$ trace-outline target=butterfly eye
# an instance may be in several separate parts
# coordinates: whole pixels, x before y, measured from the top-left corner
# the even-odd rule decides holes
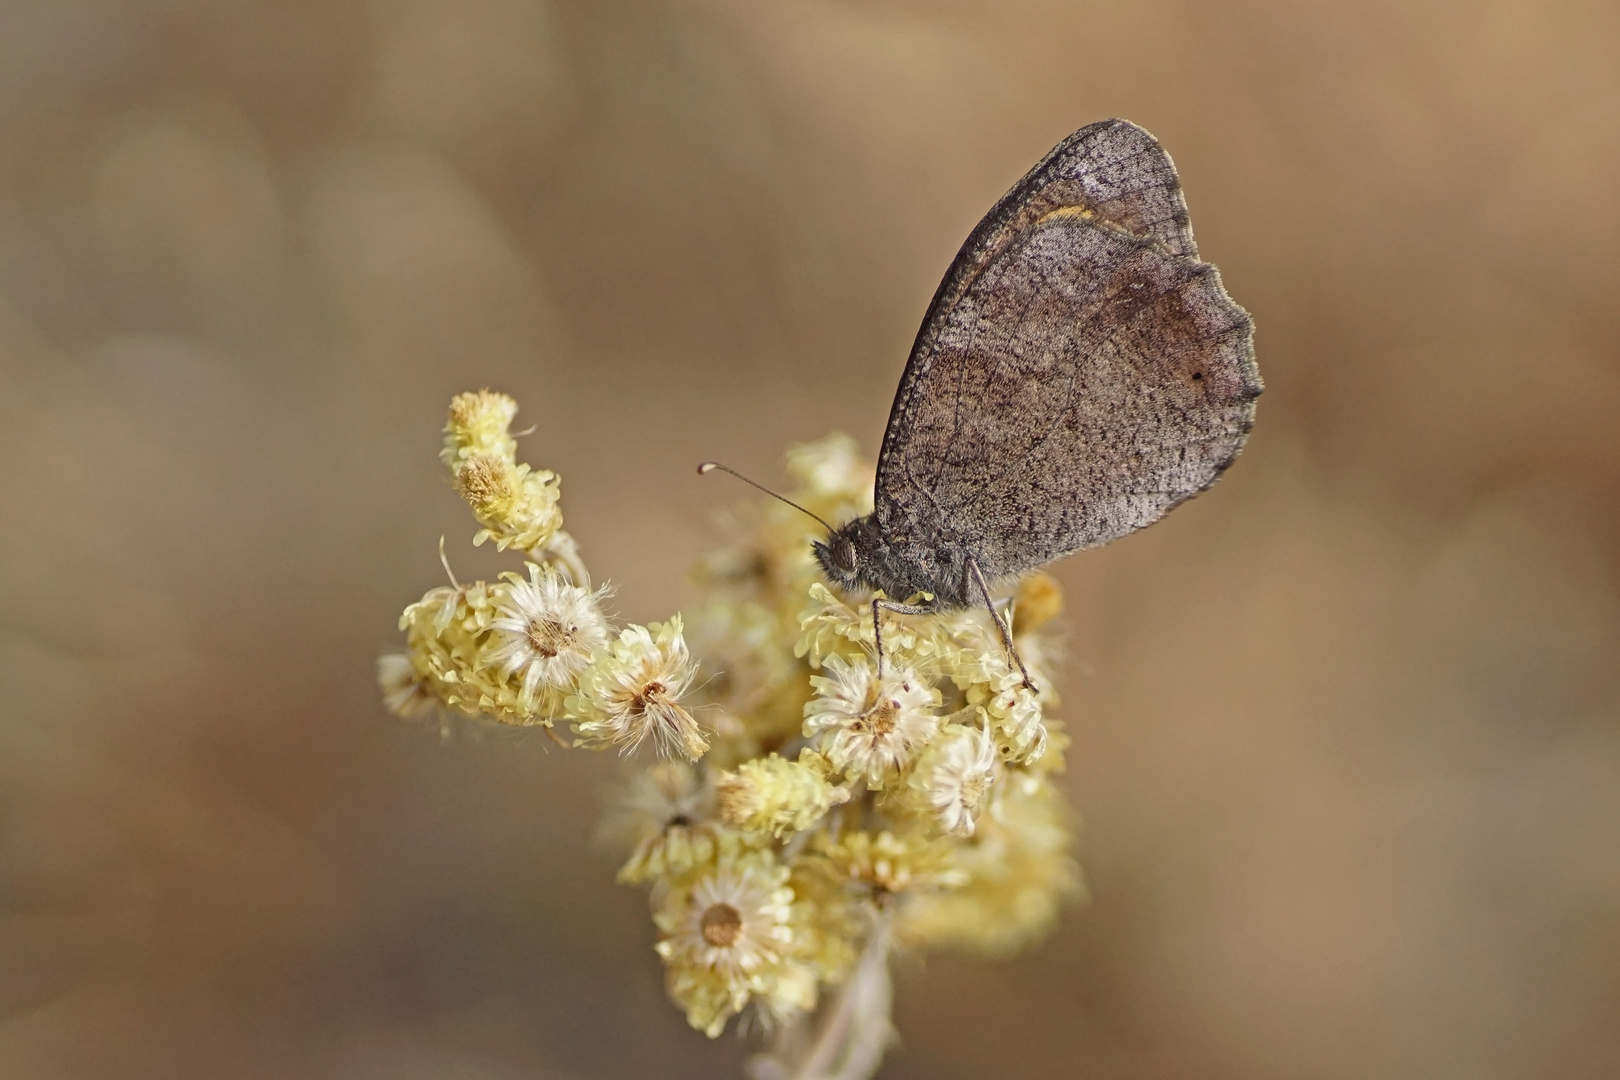
[[[835,544],[833,550],[833,558],[836,565],[841,569],[848,572],[852,572],[856,570],[858,563],[858,557],[854,543],[846,537],[838,540]]]

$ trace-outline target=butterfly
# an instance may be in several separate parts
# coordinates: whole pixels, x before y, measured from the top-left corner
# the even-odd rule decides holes
[[[1216,267],[1199,259],[1176,169],[1155,138],[1135,124],[1115,118],[1086,126],[1061,142],[999,201],[968,236],[933,297],[902,375],[879,454],[873,512],[835,528],[813,550],[828,580],[845,591],[872,590],[874,628],[881,609],[918,615],[985,604],[1028,686],[1033,686],[991,597],[994,584],[1145,527],[1212,484],[1237,456],[1251,428],[1262,383],[1254,356],[1251,317],[1227,295]]]

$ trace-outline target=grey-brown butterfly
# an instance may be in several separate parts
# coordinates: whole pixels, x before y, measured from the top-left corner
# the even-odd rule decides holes
[[[873,513],[840,526],[813,547],[827,578],[842,589],[881,591],[872,608],[917,614],[986,604],[1015,660],[1011,635],[990,598],[993,584],[1140,529],[1211,485],[1234,460],[1250,430],[1262,384],[1252,350],[1252,321],[1227,294],[1215,267],[1199,259],[1178,177],[1169,156],[1147,131],[1118,118],[1089,125],[1061,142],[993,207],[966,240],[933,297],[900,381],[879,456]]]

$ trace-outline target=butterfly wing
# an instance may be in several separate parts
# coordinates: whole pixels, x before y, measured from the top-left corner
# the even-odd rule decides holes
[[[969,238],[937,292],[901,381],[880,458],[875,510],[884,530],[921,541],[962,543],[995,576],[1011,574],[1139,529],[1211,484],[1236,455],[1250,426],[1260,384],[1248,315],[1228,297],[1213,266],[1198,261],[1174,167],[1151,135],[1117,119],[1089,126],[1064,141],[995,207]]]

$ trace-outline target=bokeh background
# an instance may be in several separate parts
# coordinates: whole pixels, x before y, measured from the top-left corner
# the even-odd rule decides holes
[[[401,606],[438,582],[441,534],[464,577],[494,570],[434,458],[450,394],[491,385],[523,402],[529,460],[561,471],[569,525],[629,619],[659,618],[692,598],[686,571],[741,488],[691,474],[709,456],[775,481],[784,445],[843,428],[873,453],[905,353],[940,273],[979,214],[1057,140],[1092,119],[1124,115],[1158,134],[1180,165],[1201,246],[1254,317],[1267,391],[1247,454],[1215,490],[1142,535],[1060,564],[1070,595],[1065,713],[1078,740],[1068,777],[1093,897],[1036,953],[1006,965],[938,957],[903,963],[891,1078],[1581,1078],[1620,1075],[1620,8],[1609,0],[1144,2],[756,0],[5,0],[0,9],[0,1073],[9,1078],[465,1080],[738,1076],[747,1042],[703,1039],[663,1000],[642,893],[617,887],[591,832],[619,762],[511,734],[451,737],[385,715],[371,676]]]

